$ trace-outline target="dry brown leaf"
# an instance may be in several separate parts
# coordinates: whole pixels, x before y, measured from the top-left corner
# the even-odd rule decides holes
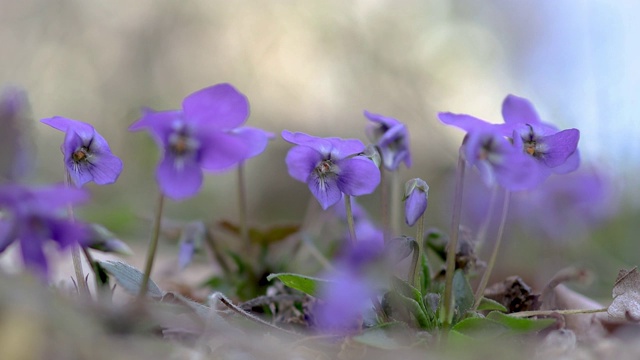
[[[640,274],[637,270],[637,266],[630,270],[620,270],[618,277],[613,288],[612,295],[614,299],[608,310],[609,317],[613,320],[626,320],[635,322],[640,321]]]

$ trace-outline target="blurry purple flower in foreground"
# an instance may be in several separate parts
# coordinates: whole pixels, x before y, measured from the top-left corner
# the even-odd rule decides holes
[[[121,160],[111,152],[110,148],[107,142],[90,124],[62,117],[57,116],[50,118],[42,119],[41,122],[66,133],[65,138],[61,148],[67,170],[77,187],[80,187],[91,180],[100,185],[110,184],[115,182],[121,173],[123,164]]]
[[[145,110],[142,117],[128,129],[132,131],[148,129],[163,152],[163,157],[157,169],[156,179],[163,194],[175,200],[181,200],[194,196],[200,190],[203,180],[203,170],[216,171],[224,171],[252,156],[259,154],[266,145],[266,140],[252,128],[237,128],[247,120],[249,112],[249,104],[246,97],[229,84],[218,84],[192,93],[183,100],[182,110],[159,111]],[[253,138],[261,138],[255,143],[251,143]]]
[[[374,142],[380,151],[383,165],[387,170],[392,171],[397,170],[401,162],[404,162],[407,167],[411,167],[411,156],[409,146],[408,132],[406,126],[402,123],[395,119],[372,113],[365,111],[364,114],[368,119],[374,123],[369,125],[366,130],[370,141]]]
[[[70,188],[61,185],[42,188],[28,188],[16,185],[0,186],[0,253],[15,241],[19,241],[23,260],[26,266],[32,270],[40,277],[46,278],[48,273],[48,265],[43,248],[47,240],[53,240],[62,249],[84,243],[90,233],[89,228],[82,223],[69,220],[61,216],[69,205],[79,204],[88,200],[88,195],[84,190]]]
[[[429,186],[423,179],[415,178],[408,181],[405,186],[405,221],[408,226],[413,226],[419,218],[423,215],[427,208],[428,200],[428,194]]]
[[[25,92],[18,88],[8,87],[4,89],[0,95],[0,134],[0,174],[0,180],[7,181],[17,181],[22,177],[28,174],[33,166],[33,151],[29,140],[30,120],[28,117],[29,107],[27,96]]]
[[[325,333],[345,335],[359,331],[363,313],[372,307],[371,300],[376,294],[374,282],[367,275],[368,267],[372,266],[382,255],[383,246],[381,242],[377,247],[376,243],[364,238],[354,245],[350,244],[347,249],[337,261],[336,270],[325,276],[329,281],[320,291],[319,299],[321,300],[315,311],[316,328]]]
[[[281,134],[285,140],[296,145],[288,153],[286,158],[289,174],[296,180],[307,183],[310,190],[325,210],[340,200],[343,194],[358,196],[372,193],[380,182],[380,172],[377,166],[369,159],[360,155],[365,148],[364,144],[360,141],[355,139],[323,138],[314,137],[303,133],[292,133],[285,130]]]
[[[485,184],[490,187],[497,184],[509,190],[514,191],[529,189],[535,187],[543,181],[534,159],[513,146],[506,137],[512,133],[511,128],[504,124],[492,124],[468,115],[448,113],[439,113],[438,116],[443,123],[460,128],[468,132],[463,144],[463,151],[467,162],[477,168]]]
[[[579,153],[577,149],[580,133],[578,129],[569,129],[560,131],[554,126],[541,121],[532,104],[526,99],[512,95],[508,95],[503,102],[502,112],[505,123],[514,127],[513,141],[516,147],[521,149],[527,154],[535,158],[546,179],[552,173],[563,174],[576,170],[580,163]]]
[[[530,233],[556,240],[568,240],[587,236],[589,231],[595,228],[614,215],[618,209],[619,201],[611,179],[604,173],[595,169],[585,169],[561,176],[553,176],[540,187],[532,191],[517,194],[513,199],[515,216],[526,230]]]

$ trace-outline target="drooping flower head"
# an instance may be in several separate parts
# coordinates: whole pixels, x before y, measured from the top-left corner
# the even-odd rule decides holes
[[[498,184],[508,190],[515,191],[529,189],[539,185],[543,179],[534,159],[512,145],[506,137],[514,132],[511,126],[504,124],[492,124],[468,115],[448,113],[439,113],[438,117],[445,124],[455,126],[468,132],[464,140],[463,151],[466,161],[477,168],[483,180],[488,187]]]
[[[369,140],[376,144],[381,154],[383,166],[390,171],[394,171],[398,169],[400,163],[404,162],[407,167],[411,167],[411,156],[409,146],[409,141],[407,128],[404,124],[393,118],[383,116],[365,111],[364,114],[373,123],[368,126],[366,130]]]
[[[256,145],[250,140],[260,136],[250,128],[237,128],[245,122],[249,113],[249,104],[246,97],[229,84],[218,84],[192,93],[183,100],[182,110],[156,111],[146,109],[139,120],[128,128],[133,131],[148,129],[163,153],[163,157],[157,169],[156,179],[163,194],[175,200],[181,200],[194,196],[200,190],[203,180],[203,170],[214,171],[224,171],[244,160],[261,152],[266,145],[266,139],[262,140]]]
[[[0,94],[0,132],[0,175],[0,181],[16,181],[29,173],[33,166],[33,157],[34,153],[29,140],[30,121],[29,116],[29,106],[27,96],[24,90],[14,87],[5,87]]]
[[[380,172],[377,166],[369,159],[360,155],[365,148],[364,144],[356,139],[324,138],[315,137],[302,133],[292,133],[285,130],[281,134],[285,140],[296,145],[288,153],[285,160],[287,164],[289,173],[296,180],[307,183],[310,190],[325,210],[340,200],[343,194],[358,196],[372,193],[380,182]]]
[[[121,160],[113,154],[106,140],[95,130],[93,126],[87,123],[62,117],[57,116],[55,117],[42,119],[41,122],[65,133],[65,138],[61,148],[64,158],[65,165],[70,176],[77,187],[81,187],[88,182],[93,181],[97,184],[102,185],[114,183],[121,173],[123,164]]]
[[[579,153],[577,149],[580,133],[578,129],[569,129],[560,131],[553,125],[542,122],[532,104],[526,99],[512,95],[508,95],[503,102],[502,113],[505,123],[513,126],[514,132],[513,137],[514,145],[535,159],[542,172],[548,177],[552,173],[562,174],[574,171],[579,167],[580,161]]]
[[[15,185],[0,186],[0,253],[15,241],[19,241],[21,251],[24,264],[42,278],[46,278],[48,271],[48,263],[43,248],[47,241],[52,240],[62,249],[79,244],[83,245],[90,233],[90,229],[83,223],[66,219],[63,215],[68,206],[78,204],[88,200],[88,194],[83,190],[70,188],[60,185],[41,188],[31,188]]]
[[[415,178],[408,181],[405,185],[405,192],[404,196],[405,202],[405,221],[408,226],[413,226],[419,218],[423,215],[427,208],[428,202],[428,194],[429,186],[423,179]]]

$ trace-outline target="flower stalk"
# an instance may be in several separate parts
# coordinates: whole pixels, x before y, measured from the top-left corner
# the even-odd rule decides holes
[[[413,284],[416,289],[421,289],[421,285],[420,277],[421,271],[418,265],[423,256],[423,247],[424,227],[425,215],[423,213],[417,223],[416,236],[415,240],[417,247],[414,251],[418,254],[416,261],[416,265],[414,266],[413,273]]]
[[[455,270],[455,259],[457,248],[459,229],[464,181],[465,171],[465,161],[461,146],[458,159],[457,172],[452,219],[450,233],[450,240],[448,246],[446,262],[446,271],[445,286],[443,300],[442,324],[445,329],[450,326],[453,319],[453,314],[454,310],[453,306],[454,302],[453,295],[453,278]]]
[[[349,229],[350,239],[352,243],[356,243],[357,241],[355,230],[353,215],[351,201],[351,196],[346,194],[345,193],[344,197],[346,213],[348,227]]]
[[[86,282],[81,260],[80,249],[80,245],[76,246],[72,246],[71,249],[72,260],[77,281],[77,285],[80,293],[82,297],[90,298],[90,293]],[[67,214],[70,221],[75,221],[74,211],[72,205],[68,203],[67,210]],[[65,168],[65,184],[69,189],[71,185],[71,177],[69,172]]]
[[[142,282],[138,298],[143,299],[146,295],[147,289],[152,268],[157,248],[160,232],[163,208],[164,200],[165,196],[161,191],[159,194],[156,211],[156,215],[154,219],[152,234],[148,250]]]
[[[476,310],[480,303],[489,280],[491,273],[496,261],[499,249],[502,239],[506,223],[506,219],[507,215],[511,192],[507,190],[505,193],[502,209],[502,212],[497,237],[491,256],[479,285],[475,294],[475,301],[472,310]]]
[[[247,203],[246,188],[244,172],[244,162],[240,162],[238,166],[237,176],[238,198],[239,220],[240,234],[241,240],[246,250],[249,250],[250,244],[249,231],[247,221]]]

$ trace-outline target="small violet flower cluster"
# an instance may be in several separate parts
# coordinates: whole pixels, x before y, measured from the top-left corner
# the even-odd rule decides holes
[[[497,184],[511,191],[531,189],[539,185],[553,173],[562,174],[576,170],[580,162],[577,146],[580,134],[577,129],[558,130],[555,126],[542,122],[531,103],[527,100],[510,94],[503,102],[502,112],[505,123],[501,124],[492,124],[471,116],[451,113],[440,113],[438,116],[443,123],[461,128],[467,132],[462,151],[467,162],[477,168],[484,182],[489,186]]]

